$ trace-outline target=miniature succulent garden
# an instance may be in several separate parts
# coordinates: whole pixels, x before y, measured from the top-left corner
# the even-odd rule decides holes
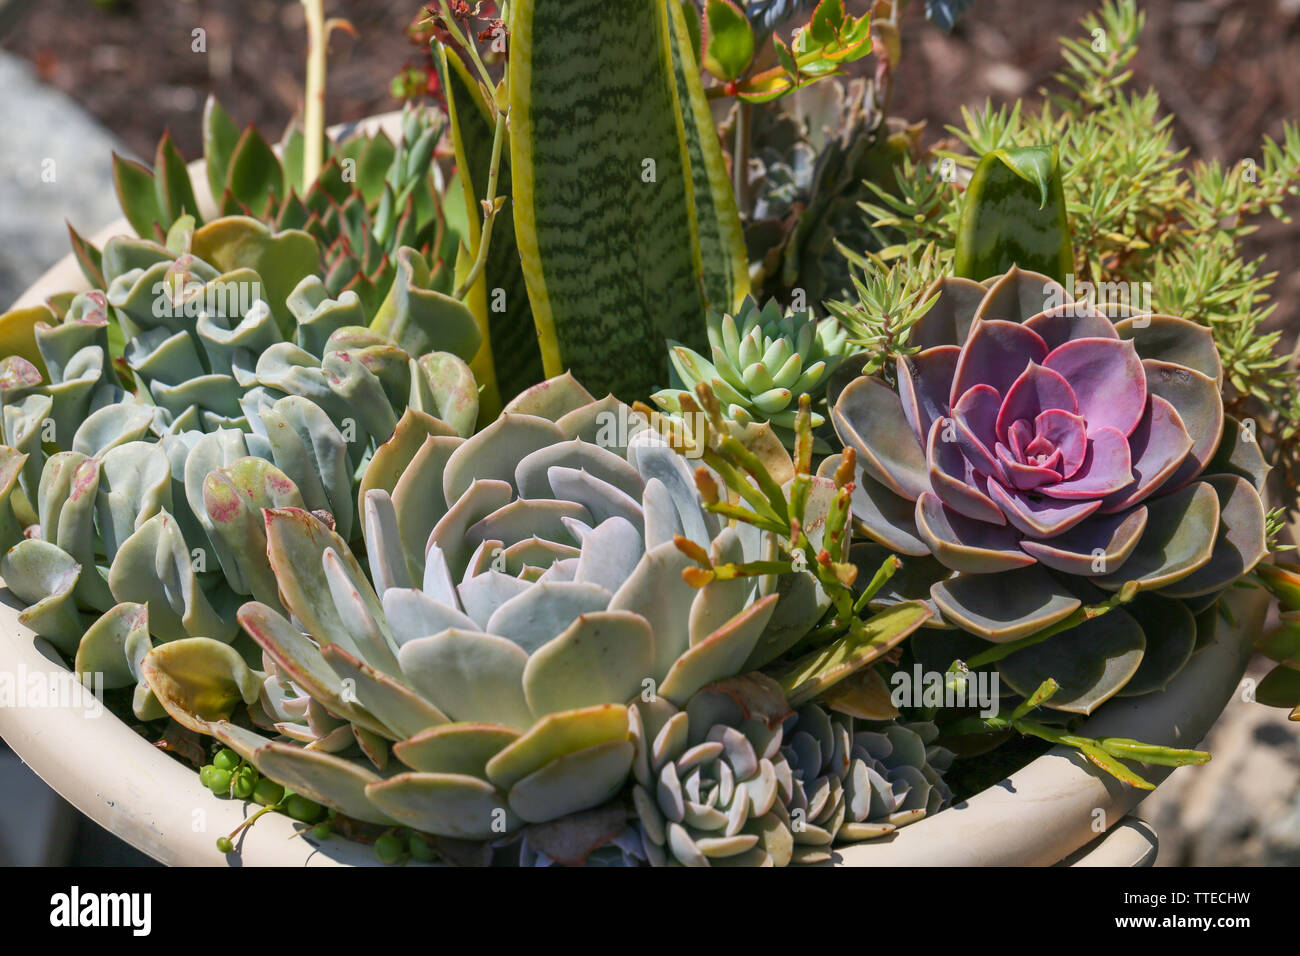
[[[261,812],[288,813],[312,843],[370,842],[380,860],[533,865],[788,865],[832,862],[846,845],[886,837],[1001,778],[993,748],[1017,740],[1021,762],[1064,744],[1128,786],[1151,789],[1141,767],[1203,763],[1209,753],[1075,732],[1107,700],[1161,694],[1233,618],[1229,597],[1265,587],[1282,609],[1259,648],[1278,664],[1257,693],[1265,704],[1300,705],[1300,566],[1268,562],[1294,500],[1296,373],[1259,329],[1269,283],[1238,249],[1250,219],[1300,192],[1300,134],[1290,126],[1247,185],[1219,166],[1182,167],[1155,97],[1125,87],[1142,20],[1132,0],[1108,0],[1079,34],[1107,33],[1109,53],[1067,38],[1061,96],[968,115],[956,135],[966,151],[934,152],[887,105],[899,52],[899,7],[883,0],[858,17],[837,1],[441,1],[422,8],[409,32],[428,60],[393,81],[410,100],[397,123],[326,133],[319,109],[294,122],[276,146],[209,101],[195,175],[165,135],[150,166],[117,157],[114,170],[127,231],[97,245],[69,228],[85,287],[0,316],[0,577],[26,608],[19,617],[143,735],[190,759],[214,799],[250,800],[263,807],[217,846],[235,855]],[[917,668],[940,677],[939,699],[899,696],[897,676]],[[309,104],[324,95],[323,45],[309,63]],[[930,17],[946,29],[970,4],[934,2]],[[987,677],[997,691],[984,708],[964,692]],[[329,33],[315,3],[314,37]]]

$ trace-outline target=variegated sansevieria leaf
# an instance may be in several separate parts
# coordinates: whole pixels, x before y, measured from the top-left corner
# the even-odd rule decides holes
[[[513,7],[509,72],[512,176],[516,235],[547,376],[570,369],[598,395],[609,390],[624,398],[638,398],[669,381],[666,340],[704,345],[704,306],[698,237],[684,131],[679,112],[665,0],[524,0]]]
[[[491,422],[501,410],[501,403],[543,379],[543,364],[516,245],[513,212],[507,205],[495,219],[486,266],[466,301],[477,319],[484,341],[470,365],[483,389],[480,405],[482,421]],[[435,50],[445,92],[459,177],[467,212],[469,248],[476,248],[482,228],[481,201],[486,197],[494,135],[494,122],[477,83],[457,54],[437,46]],[[496,195],[510,197],[512,185],[509,153],[502,151]]]
[[[711,310],[734,311],[749,292],[748,262],[739,212],[708,103],[702,86],[694,47],[686,16],[696,16],[694,9],[684,15],[679,0],[665,0],[669,18],[672,59],[684,135],[689,153],[693,196],[692,210],[697,226],[704,294]]]

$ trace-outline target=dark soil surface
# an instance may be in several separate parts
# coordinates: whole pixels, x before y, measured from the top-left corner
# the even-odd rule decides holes
[[[200,115],[206,94],[214,91],[238,123],[254,122],[276,137],[301,101],[305,34],[301,3],[290,0],[6,0],[11,9],[25,4],[29,9],[0,39],[0,45],[32,62],[41,77],[78,100],[136,153],[150,158],[158,136],[167,127],[187,157],[200,154]],[[1176,136],[1192,157],[1215,157],[1229,163],[1258,154],[1260,135],[1280,136],[1283,118],[1300,119],[1300,0],[1149,0],[1143,48],[1135,65],[1136,83],[1154,86],[1177,117]],[[952,37],[924,23],[919,0],[907,12],[903,65],[895,98],[897,114],[928,123],[929,137],[938,138],[963,107],[1035,94],[1059,66],[1057,36],[1075,32],[1078,18],[1095,7],[1093,0],[979,0]],[[328,14],[349,18],[359,35],[335,34],[331,42],[328,118],[333,123],[396,107],[387,81],[417,54],[401,31],[419,6],[418,0],[327,0]],[[1251,254],[1266,254],[1269,269],[1277,271],[1278,323],[1300,329],[1300,228],[1266,220],[1250,244]],[[207,52],[194,50],[196,29],[202,29]]]

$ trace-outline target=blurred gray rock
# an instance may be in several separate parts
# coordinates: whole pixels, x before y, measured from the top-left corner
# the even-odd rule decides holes
[[[1245,701],[1239,689],[1200,748],[1211,752],[1213,760],[1202,766],[1180,768],[1138,807],[1137,815],[1151,823],[1160,836],[1158,866],[1201,865],[1300,865],[1300,725],[1287,720],[1288,711]],[[1257,663],[1247,675],[1258,682],[1269,669]]]
[[[0,50],[0,129],[4,129],[6,144],[0,155],[0,311],[8,308],[21,292],[70,250],[65,220],[70,221],[83,235],[89,235],[120,216],[112,179],[111,152],[122,149],[113,136],[64,94],[39,82],[26,62]]]

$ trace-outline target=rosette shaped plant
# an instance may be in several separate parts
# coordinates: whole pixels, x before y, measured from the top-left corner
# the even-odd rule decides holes
[[[777,300],[770,300],[761,308],[748,297],[736,315],[710,313],[706,325],[712,361],[680,343],[671,343],[668,357],[685,391],[693,395],[696,385],[706,383],[713,389],[727,418],[741,425],[768,422],[787,447],[793,447],[795,418],[801,394],[820,397],[830,376],[849,352],[847,333],[832,317],[817,322],[808,312],[783,313]],[[652,396],[661,409],[680,414],[682,388],[669,388]],[[814,428],[824,423],[825,417],[814,411],[812,421]]]
[[[930,291],[938,300],[912,331],[919,352],[897,363],[895,385],[874,376],[856,379],[839,394],[832,417],[842,441],[856,450],[859,472],[853,514],[868,537],[904,555],[934,557],[913,569],[913,583],[924,583],[942,619],[988,642],[1013,643],[1052,628],[1062,632],[1010,655],[999,664],[1005,682],[1026,695],[1050,676],[1063,686],[1050,706],[1087,712],[1140,675],[1143,690],[1161,688],[1188,659],[1197,640],[1193,616],[1265,555],[1265,512],[1260,498],[1267,467],[1249,431],[1223,415],[1221,362],[1208,329],[1168,315],[1128,314],[1116,322],[1086,302],[1071,302],[1062,286],[1039,274],[1014,269],[984,284],[947,277]],[[1136,589],[1144,599],[1099,617],[1086,609],[1129,601]]]
[[[359,819],[402,824],[440,836],[485,840],[602,805],[622,789],[635,760],[626,703],[642,696],[685,706],[702,686],[741,671],[773,615],[777,598],[742,580],[715,582],[697,590],[682,579],[692,560],[676,544],[678,535],[722,560],[741,560],[746,552],[738,534],[700,506],[686,462],[615,399],[595,400],[566,375],[522,393],[497,421],[467,441],[406,419],[375,455],[361,485],[369,576],[340,536],[300,507],[265,510],[266,545],[281,605],[264,600],[244,604],[238,620],[264,651],[265,676],[234,665],[206,640],[178,641],[157,647],[142,664],[149,686],[177,721],[227,740],[270,778]],[[227,721],[242,698],[259,724],[287,739],[270,740]],[[214,659],[198,681],[195,660],[211,651]]]
[[[791,814],[799,822],[793,826],[795,863],[819,863],[830,859],[831,844],[859,841],[883,836],[945,808],[953,796],[942,776],[952,762],[953,753],[933,743],[939,730],[930,722],[864,721],[811,704],[804,706],[786,722],[783,752],[792,774],[793,797],[787,802]]]

